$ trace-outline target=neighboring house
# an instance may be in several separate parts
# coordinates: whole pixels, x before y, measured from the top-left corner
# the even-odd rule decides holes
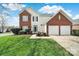
[[[25,10],[21,10],[23,11],[19,14],[20,21],[19,26],[20,24],[20,28],[25,29],[32,29],[30,30],[34,33],[40,32],[44,32],[48,34],[49,35],[70,35],[72,32],[73,21],[72,20],[63,10],[59,10],[56,14],[52,15],[46,14],[41,14],[33,10],[31,9],[33,8],[29,8]]]
[[[79,19],[74,19],[73,21],[73,25],[72,29],[75,30],[79,30]]]

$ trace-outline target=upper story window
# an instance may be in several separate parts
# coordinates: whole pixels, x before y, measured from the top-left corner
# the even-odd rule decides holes
[[[58,19],[61,20],[61,15],[58,15]]]
[[[33,17],[33,23],[34,21],[34,15]]]
[[[38,22],[38,16],[33,16],[33,22]]]
[[[22,16],[23,21],[28,21],[28,16]]]
[[[36,16],[36,20],[38,23],[38,16]]]

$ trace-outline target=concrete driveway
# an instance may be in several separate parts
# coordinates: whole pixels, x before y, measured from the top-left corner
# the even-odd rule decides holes
[[[63,47],[71,53],[76,56],[79,56],[79,37],[77,36],[50,36],[50,37]]]

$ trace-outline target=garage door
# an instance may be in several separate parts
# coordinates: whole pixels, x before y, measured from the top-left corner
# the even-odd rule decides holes
[[[71,31],[70,27],[71,26],[60,26],[60,35],[70,35],[70,29]]]
[[[49,25],[48,30],[49,35],[59,35],[59,26],[50,26]]]

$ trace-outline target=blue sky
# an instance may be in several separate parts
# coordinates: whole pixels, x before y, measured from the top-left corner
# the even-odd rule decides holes
[[[41,13],[45,13],[50,14],[55,13],[55,11],[59,9],[63,9],[71,18],[75,19],[79,18],[79,10],[78,6],[79,8],[79,3],[30,3],[16,4],[10,4],[12,3],[8,4],[4,3],[5,4],[0,4],[0,13],[3,14],[9,14],[7,16],[5,15],[7,18],[6,18],[8,26],[9,25],[14,25],[18,26],[19,24],[19,20],[18,16],[20,12],[23,8],[27,8],[31,7],[32,9]]]
[[[34,3],[36,4],[32,3],[28,3],[30,4],[23,4],[27,6],[25,7],[32,7],[33,9],[38,11],[40,8],[47,5],[52,6],[54,5],[61,6],[66,9],[68,9],[72,11],[72,13],[71,11],[72,15],[75,15],[79,13],[75,11],[79,11],[79,7],[78,9],[79,5],[79,3],[45,3],[39,4],[41,3]]]

